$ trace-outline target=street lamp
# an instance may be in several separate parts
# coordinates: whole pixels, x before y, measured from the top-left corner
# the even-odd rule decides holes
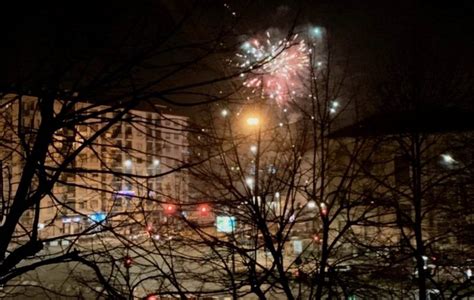
[[[248,117],[246,121],[249,126],[255,126],[259,125],[260,121],[258,117]]]
[[[256,145],[251,145],[251,152],[255,154],[255,162],[254,160],[255,173],[253,177],[246,177],[246,183],[250,188],[252,199],[256,200],[251,204],[255,206],[255,212],[259,214],[260,207],[260,203],[258,203],[259,193],[258,185],[259,179],[259,167],[260,155],[261,133],[261,121],[259,117],[255,116],[249,116],[246,120],[247,126],[257,129],[256,136]],[[254,247],[254,253],[255,265],[257,261],[258,233],[258,228],[255,224],[251,224],[252,230],[255,230]],[[262,205],[265,207],[265,204]]]

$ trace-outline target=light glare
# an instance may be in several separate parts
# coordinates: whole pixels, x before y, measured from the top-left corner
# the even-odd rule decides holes
[[[259,119],[256,117],[249,117],[247,120],[247,124],[251,126],[255,126],[259,124]]]

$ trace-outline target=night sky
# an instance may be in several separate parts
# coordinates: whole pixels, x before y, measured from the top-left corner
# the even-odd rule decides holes
[[[325,27],[339,50],[350,56],[353,72],[382,79],[388,66],[403,65],[410,69],[422,67],[430,73],[441,73],[451,77],[461,73],[471,78],[473,67],[474,4],[470,1],[453,1],[436,4],[416,1],[198,1],[194,7],[191,1],[151,1],[77,2],[73,5],[64,2],[31,4],[26,2],[13,1],[16,3],[3,6],[1,22],[1,34],[3,38],[0,56],[1,69],[0,84],[3,89],[21,84],[33,89],[49,83],[62,67],[75,60],[87,61],[87,71],[93,76],[104,62],[119,61],[134,54],[137,44],[144,45],[167,35],[183,14],[193,12],[187,26],[183,32],[173,38],[177,41],[203,42],[210,36],[235,21],[230,14],[236,11],[238,20],[228,40],[229,45],[239,42],[243,37],[272,28],[287,30],[297,17],[296,25],[300,26],[311,24]],[[190,80],[200,72],[219,72],[221,66],[217,64],[183,76],[184,80]],[[171,60],[188,55],[185,51],[161,56],[162,60]],[[470,104],[470,98],[452,100]],[[61,77],[58,81],[69,80]]]

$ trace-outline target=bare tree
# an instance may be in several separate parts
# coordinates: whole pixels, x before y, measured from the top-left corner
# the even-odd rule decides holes
[[[138,225],[147,226],[147,221],[156,218],[156,211],[164,211],[164,204],[183,202],[185,177],[176,175],[171,189],[159,189],[157,183],[161,177],[188,168],[184,144],[165,137],[167,133],[184,142],[187,129],[186,118],[177,118],[158,104],[189,106],[218,101],[227,95],[219,93],[223,84],[239,75],[243,70],[231,70],[226,74],[217,70],[202,72],[197,76],[189,76],[213,61],[220,60],[233,46],[228,41],[237,20],[226,7],[217,7],[229,22],[205,37],[192,28],[200,12],[194,4],[188,7],[159,5],[159,7],[137,6],[136,17],[112,24],[123,29],[98,27],[94,34],[101,34],[106,46],[77,52],[75,47],[83,43],[83,33],[58,26],[45,37],[53,44],[42,53],[52,50],[26,72],[12,74],[13,81],[2,83],[1,120],[2,133],[0,146],[2,173],[1,205],[0,282],[6,291],[15,292],[14,288],[30,271],[65,263],[67,269],[77,261],[93,271],[109,296],[120,298],[133,295],[133,286],[125,279],[128,290],[118,289],[115,284],[122,279],[112,274],[119,270],[127,280],[132,247],[130,232]],[[157,140],[151,147],[117,143],[136,135]],[[58,251],[45,249],[45,245],[54,244],[68,238],[70,244]],[[84,205],[92,205],[100,213],[92,217]],[[94,242],[87,247],[77,241],[89,238]],[[162,148],[173,149],[164,159],[156,157],[166,151]],[[113,246],[105,240],[107,235],[119,242]],[[56,47],[60,44],[71,51],[58,52]],[[124,16],[119,7],[109,7],[120,13],[118,17]],[[156,8],[161,16],[160,22],[156,22]],[[137,170],[134,164],[146,169]],[[106,262],[110,268],[102,269]],[[174,149],[180,146],[179,155]],[[133,189],[121,189],[133,185]],[[54,20],[65,20],[60,16]],[[74,194],[85,199],[74,198]]]

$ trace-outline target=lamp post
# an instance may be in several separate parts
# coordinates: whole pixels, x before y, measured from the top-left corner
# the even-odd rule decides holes
[[[252,178],[248,178],[247,183],[249,186],[251,192],[252,202],[254,206],[256,215],[260,212],[260,206],[258,202],[259,198],[259,167],[260,157],[261,135],[261,121],[259,117],[255,116],[249,116],[246,121],[247,125],[252,129],[256,130],[256,145],[251,146],[251,151],[255,156],[253,180],[252,180],[248,180]],[[256,224],[252,224],[252,229],[254,229],[254,235],[255,233],[254,242],[254,253],[255,265],[257,262],[258,233],[258,228]],[[248,183],[252,181],[251,184]]]

